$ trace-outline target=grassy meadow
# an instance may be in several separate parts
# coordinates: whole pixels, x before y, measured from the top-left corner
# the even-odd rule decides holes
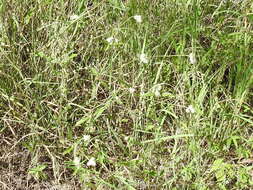
[[[0,189],[7,190],[27,189],[56,190],[109,190],[114,189],[135,190],[182,190],[186,189],[207,190],[217,189],[226,190],[253,189],[253,4],[252,0],[74,0],[0,0],[0,167]]]

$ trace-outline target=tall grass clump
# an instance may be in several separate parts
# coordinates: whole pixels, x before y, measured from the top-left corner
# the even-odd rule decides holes
[[[253,127],[253,74],[252,55],[253,43],[253,5],[251,0],[238,1],[190,0],[167,1],[163,0],[152,1],[142,0],[96,0],[58,1],[44,0],[0,0],[0,183],[0,189],[231,189],[250,189],[253,185]]]

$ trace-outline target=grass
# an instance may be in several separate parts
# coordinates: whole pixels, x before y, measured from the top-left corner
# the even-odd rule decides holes
[[[253,185],[253,134],[253,100],[252,54],[253,42],[253,6],[250,0],[239,1],[191,0],[166,1],[162,0],[152,1],[89,0],[69,1],[1,0],[0,63],[0,185],[1,189],[166,189],[251,189]],[[141,23],[134,19],[136,14],[142,17]]]

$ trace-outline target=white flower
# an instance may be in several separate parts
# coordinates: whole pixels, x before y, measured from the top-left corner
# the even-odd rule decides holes
[[[68,18],[70,18],[70,20],[75,20],[79,18],[79,16],[77,15],[72,15]]]
[[[80,158],[79,157],[75,157],[73,162],[75,166],[79,167],[80,165]]]
[[[189,60],[191,64],[196,64],[197,61],[194,53],[190,53],[189,56]]]
[[[142,21],[142,19],[141,15],[136,15],[133,17],[137,23],[141,23]]]
[[[156,90],[154,94],[157,98],[158,97],[160,96],[160,91]]]
[[[195,113],[195,110],[193,106],[191,105],[190,105],[186,108],[186,112],[189,113]]]
[[[131,87],[130,86],[129,91],[132,95],[135,91],[135,89]]]
[[[155,96],[158,97],[160,96],[160,92],[162,88],[161,84],[159,84],[155,86],[154,91],[153,91]]]
[[[93,157],[87,162],[87,166],[90,166],[95,167],[96,165],[95,158]]]
[[[113,37],[110,37],[105,40],[110,44],[119,42],[117,41],[119,40]]]
[[[147,62],[148,64],[148,59],[146,54],[142,53],[139,55],[139,57],[140,61],[146,64]]]
[[[89,141],[91,137],[89,136],[91,135],[83,135],[83,140],[85,141]]]
[[[113,44],[114,38],[112,37],[110,37],[106,39],[107,42],[111,44],[112,42]]]

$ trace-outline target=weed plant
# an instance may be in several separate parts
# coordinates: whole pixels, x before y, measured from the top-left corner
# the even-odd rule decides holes
[[[200,190],[215,189],[251,189],[253,185],[253,112],[252,108],[253,104],[253,4],[251,0],[92,0],[0,0],[0,183],[0,189],[161,189],[196,189]]]

